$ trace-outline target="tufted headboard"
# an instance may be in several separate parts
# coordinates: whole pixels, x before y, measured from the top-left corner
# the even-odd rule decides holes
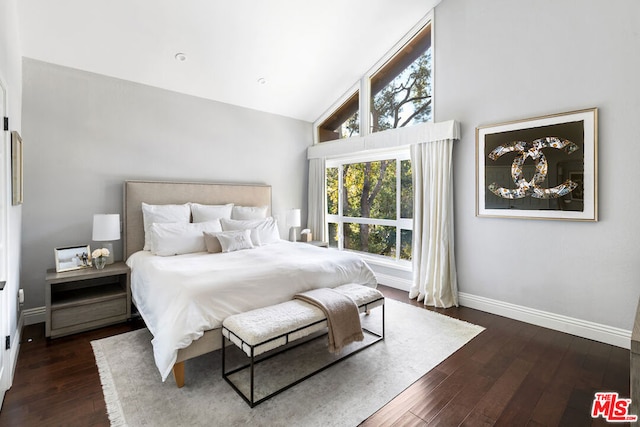
[[[180,204],[191,202],[214,205],[232,203],[242,206],[269,206],[268,212],[271,216],[271,186],[260,184],[240,184],[177,182],[147,181],[125,181],[123,195],[123,218],[124,233],[123,246],[124,260],[128,259],[130,255],[142,249],[144,245],[144,231],[142,211],[142,202],[150,204]]]

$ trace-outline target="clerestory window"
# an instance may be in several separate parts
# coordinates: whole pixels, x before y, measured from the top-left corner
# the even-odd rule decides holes
[[[371,133],[389,129],[407,126],[432,120],[431,37],[431,25],[428,24],[390,60],[373,75],[370,80],[371,96],[370,100],[371,122]]]
[[[432,65],[432,22],[428,19],[413,35],[409,40],[399,46],[394,54],[388,59],[382,61],[360,80],[360,90],[355,90],[338,104],[316,124],[316,142],[323,142],[348,138],[390,129],[408,126],[432,120],[433,91]],[[366,102],[360,102],[361,94],[371,94]]]
[[[347,138],[360,135],[359,106],[359,92],[357,91],[349,97],[346,101],[318,126],[318,142],[324,142],[339,139]]]

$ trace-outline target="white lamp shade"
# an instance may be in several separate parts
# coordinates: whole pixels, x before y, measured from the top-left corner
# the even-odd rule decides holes
[[[287,216],[287,223],[289,227],[300,227],[301,225],[301,210],[299,209],[292,209],[288,211]]]
[[[93,241],[111,241],[120,239],[120,214],[95,214],[93,220],[93,230],[92,237]]]

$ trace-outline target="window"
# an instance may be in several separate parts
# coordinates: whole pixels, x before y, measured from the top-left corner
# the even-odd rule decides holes
[[[432,120],[432,86],[432,21],[430,13],[359,81],[359,90],[353,89],[315,123],[317,143],[344,138],[344,144],[326,145],[319,150],[326,161],[326,230],[330,247],[362,253],[380,260],[395,263],[404,267],[409,265],[412,258],[413,206],[412,171],[408,148],[394,148],[384,152],[377,151],[372,155],[370,150],[379,150],[385,135],[367,140],[367,136],[375,132],[409,126]],[[331,158],[331,156],[342,156],[350,150],[343,148],[353,142],[362,144],[349,157]]]
[[[389,129],[408,126],[432,120],[432,68],[432,26],[430,16],[427,16],[408,37],[401,41],[391,53],[377,64],[359,82],[360,90],[356,90],[347,95],[326,114],[316,122],[316,142],[323,142],[354,137]],[[360,93],[363,93],[363,102],[360,102]],[[364,98],[370,93],[369,99]]]
[[[359,119],[359,92],[356,92],[329,117],[322,122],[318,127],[318,138],[319,142],[323,142],[356,136],[360,135],[359,130],[360,126]]]
[[[402,127],[431,120],[431,92],[431,25],[428,24],[390,60],[373,75],[370,80],[371,94],[370,102],[371,120],[371,132],[376,132],[388,129]]]
[[[374,156],[328,160],[326,164],[327,221],[330,246],[341,249],[357,251],[401,262],[411,260],[413,198],[412,191],[411,166],[408,149]]]

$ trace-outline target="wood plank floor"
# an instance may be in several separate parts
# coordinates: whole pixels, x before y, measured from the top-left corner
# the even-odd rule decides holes
[[[364,426],[488,426],[599,426],[608,424],[601,418],[594,420],[589,415],[595,391],[617,391],[622,397],[629,397],[629,351],[467,308],[461,307],[435,311],[485,327],[484,332],[420,379],[363,423]],[[7,393],[0,414],[0,426],[109,426],[105,405],[90,341],[144,327],[143,321],[136,320],[126,323],[54,340],[44,338],[44,323],[25,327],[13,386]],[[409,300],[406,292],[380,286],[386,297],[422,307],[419,303]]]

